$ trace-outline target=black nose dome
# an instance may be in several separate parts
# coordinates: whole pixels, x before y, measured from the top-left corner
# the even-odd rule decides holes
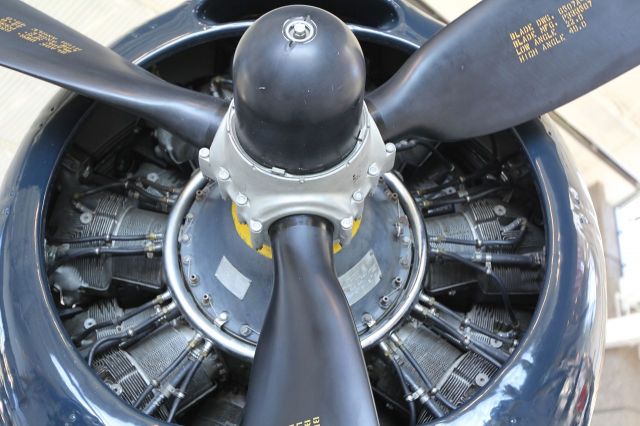
[[[308,174],[328,169],[343,160],[355,146],[362,112],[365,78],[365,65],[362,50],[355,36],[341,20],[324,10],[308,6],[286,6],[267,13],[255,22],[242,37],[235,54],[233,68],[236,115],[236,130],[240,144],[254,160],[267,167],[276,167],[295,174]]]

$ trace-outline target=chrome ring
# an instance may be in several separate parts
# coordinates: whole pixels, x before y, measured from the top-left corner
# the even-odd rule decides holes
[[[195,329],[214,342],[222,349],[243,359],[251,361],[255,354],[256,346],[241,341],[226,333],[206,316],[188,291],[181,272],[178,250],[179,232],[184,219],[196,195],[197,191],[205,186],[208,180],[199,170],[187,184],[170,213],[164,239],[163,256],[163,263],[168,286],[175,302],[186,318]],[[410,312],[420,292],[427,268],[427,237],[421,214],[409,192],[398,177],[391,172],[384,175],[385,183],[397,194],[401,206],[407,215],[413,236],[414,250],[410,275],[399,305],[394,308],[392,314],[382,317],[371,334],[366,334],[360,339],[363,350],[375,345],[396,327]]]

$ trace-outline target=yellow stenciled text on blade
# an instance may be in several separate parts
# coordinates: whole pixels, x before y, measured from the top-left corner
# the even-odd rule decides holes
[[[593,0],[572,0],[558,7],[557,14],[546,14],[532,22],[509,34],[519,62],[524,63],[560,45],[569,40],[569,36],[577,33],[587,28],[588,22],[585,13],[592,9]]]
[[[3,17],[5,18],[0,18],[0,31],[9,32],[11,32],[24,27],[27,25],[23,23],[23,22],[14,18],[10,17]]]
[[[14,34],[24,41],[40,45],[42,47],[63,55],[81,51],[81,48],[59,38],[51,34],[36,28],[27,28],[25,23],[15,18],[7,16],[0,19],[0,31],[10,33],[20,30]]]

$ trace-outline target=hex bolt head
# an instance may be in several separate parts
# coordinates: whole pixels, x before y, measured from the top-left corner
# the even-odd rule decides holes
[[[391,143],[387,143],[386,145],[385,143],[385,151],[390,154],[396,152],[396,148],[395,144]]]
[[[197,284],[199,281],[199,276],[196,274],[191,274],[189,277],[189,281],[192,286]]]
[[[239,193],[236,197],[236,203],[238,206],[242,206],[247,204],[248,200],[247,196],[241,193]]]
[[[493,209],[495,214],[500,217],[505,215],[507,211],[507,210],[503,205],[497,204],[499,205],[495,205]]]
[[[217,177],[219,181],[226,181],[230,178],[230,174],[229,171],[223,168],[220,168],[218,172]]]
[[[243,324],[240,328],[240,334],[245,337],[248,337],[250,334],[251,336],[252,331],[249,325],[245,324]]]
[[[380,170],[377,164],[376,163],[372,163],[369,167],[368,170],[368,174],[371,176],[377,176],[380,174]]]
[[[250,220],[249,223],[249,227],[251,232],[256,233],[261,233],[263,229],[263,226],[261,222],[259,221],[254,220]]]
[[[88,317],[90,318],[86,318],[83,324],[84,328],[87,329],[91,328],[92,327],[97,324],[97,322],[94,318]]]
[[[341,227],[343,230],[347,230],[352,229],[354,222],[353,217],[348,217],[343,219],[342,219],[340,223]]]
[[[203,159],[208,159],[210,155],[210,152],[208,148],[201,148],[199,151],[199,157]]]
[[[293,29],[294,35],[301,38],[305,36],[307,30],[306,25],[302,22],[296,22],[293,27]]]

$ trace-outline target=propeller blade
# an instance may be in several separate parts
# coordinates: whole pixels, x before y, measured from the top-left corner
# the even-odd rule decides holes
[[[368,96],[367,103],[386,141],[406,136],[420,136],[443,140],[457,140],[492,133],[527,121],[575,99],[640,64],[640,0],[485,0],[445,28],[413,55],[389,81]]]
[[[159,125],[196,146],[209,145],[226,110],[226,105],[212,97],[176,86],[164,81],[143,69],[127,61],[119,55],[22,2],[14,0],[3,0],[0,6],[0,65],[4,66],[63,87],[91,98],[101,101],[130,112]]]
[[[333,262],[333,231],[330,222],[317,216],[300,215],[283,218],[270,227],[270,233],[275,269],[275,285],[258,344],[251,373],[242,426],[278,426],[294,424],[319,424],[337,426],[368,426],[379,425],[365,363],[349,306],[335,273]]]

